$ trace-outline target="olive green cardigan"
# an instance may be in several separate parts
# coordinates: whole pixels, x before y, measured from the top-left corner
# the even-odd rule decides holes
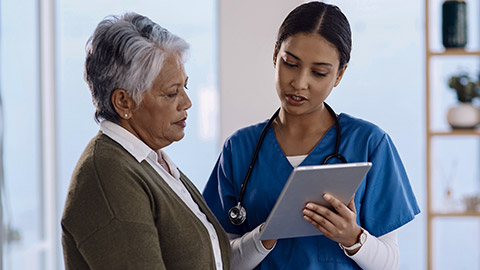
[[[62,218],[62,242],[66,269],[133,269],[137,270],[144,269],[215,269],[215,262],[210,238],[207,230],[201,222],[150,165],[145,160],[139,163],[122,146],[100,132],[97,136],[91,140],[82,154],[73,174]],[[229,241],[221,226],[207,206],[199,192],[186,176],[181,173],[181,180],[208,219],[214,226],[219,238],[224,269],[230,269],[230,248]]]

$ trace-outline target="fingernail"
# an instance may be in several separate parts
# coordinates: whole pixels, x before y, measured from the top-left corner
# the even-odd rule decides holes
[[[306,207],[311,209],[312,207],[313,209],[313,205],[309,203],[306,205]]]
[[[325,200],[330,200],[331,198],[332,197],[328,194],[325,194],[324,197]]]

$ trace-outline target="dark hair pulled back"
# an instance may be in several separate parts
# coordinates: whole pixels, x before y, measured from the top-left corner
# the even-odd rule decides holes
[[[301,5],[297,7],[289,13],[281,25],[278,32],[274,55],[274,63],[279,50],[284,40],[291,36],[301,33],[309,34],[313,33],[317,33],[335,46],[339,53],[340,70],[349,62],[352,44],[351,31],[349,23],[346,17],[337,6],[316,1],[312,1]]]

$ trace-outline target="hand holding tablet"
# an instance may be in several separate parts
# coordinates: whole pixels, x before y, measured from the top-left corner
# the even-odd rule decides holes
[[[323,234],[318,229],[304,219],[302,210],[307,202],[313,202],[330,208],[330,204],[323,198],[324,193],[329,193],[347,205],[372,165],[369,161],[360,163],[335,164],[327,165],[303,166],[295,168],[292,172],[269,216],[266,221],[260,237],[261,240],[286,238],[319,235]]]

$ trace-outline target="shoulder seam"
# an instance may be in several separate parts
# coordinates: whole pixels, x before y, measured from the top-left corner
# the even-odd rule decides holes
[[[108,209],[112,216],[115,217],[115,215],[110,204],[110,203],[106,197],[104,190],[104,188],[98,176],[98,172],[96,158],[96,152],[95,150],[97,146],[97,141],[95,141],[94,146],[94,150],[92,154],[93,165],[94,169],[95,178],[97,179],[98,183],[101,188],[101,192],[106,204],[108,205]],[[105,136],[107,135],[101,134]]]

